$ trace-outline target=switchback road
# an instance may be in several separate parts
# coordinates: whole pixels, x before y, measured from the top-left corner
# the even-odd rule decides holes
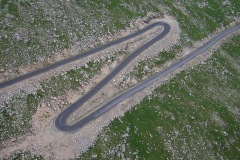
[[[58,129],[62,131],[71,132],[76,130],[80,128],[91,121],[97,118],[118,103],[124,99],[128,97],[126,96],[133,92],[128,92],[119,97],[118,97],[92,113],[84,118],[77,122],[72,125],[68,125],[66,122],[69,116],[74,112],[93,96],[109,82],[114,77],[128,64],[136,57],[145,50],[158,41],[163,38],[168,34],[170,30],[170,26],[166,23],[162,22],[156,22],[141,30],[128,36],[126,37],[128,38],[122,38],[121,41],[122,42],[129,39],[129,38],[133,38],[157,26],[162,26],[164,30],[155,37],[140,47],[136,50],[123,61],[108,75],[101,81],[91,90],[87,93],[80,99],[74,103],[60,114],[55,120],[55,124]],[[108,46],[109,47],[115,44],[110,42]],[[138,91],[137,89],[134,93]]]
[[[93,120],[97,118],[106,112],[125,99],[153,83],[157,80],[161,78],[175,70],[198,55],[206,50],[213,45],[219,40],[225,36],[239,29],[240,29],[240,25],[238,25],[229,29],[225,30],[202,46],[179,61],[145,81],[133,87],[122,94],[116,97],[108,102],[100,108],[94,111],[88,115],[72,125],[68,125],[66,122],[69,116],[81,106],[88,100],[97,92],[104,86],[118,73],[134,58],[149,47],[155,43],[159,40],[165,37],[170,30],[170,26],[165,23],[160,22],[152,24],[153,26],[158,25],[163,26],[164,30],[156,37],[145,44],[139,48],[128,57],[114,70],[104,79],[85,95],[80,99],[60,114],[55,120],[55,124],[58,129],[62,131],[71,132],[76,130],[82,127]],[[149,28],[153,28],[150,25]]]
[[[225,30],[204,45],[188,55],[179,61],[171,65],[171,66],[160,72],[154,76],[143,82],[138,84],[120,95],[111,100],[101,107],[80,120],[72,125],[68,125],[66,122],[70,115],[74,112],[80,107],[101,89],[128,64],[136,57],[145,50],[158,41],[166,36],[170,32],[170,27],[167,23],[163,22],[156,22],[141,30],[135,33],[129,35],[96,48],[92,50],[79,55],[74,56],[70,58],[59,62],[38,70],[29,73],[14,79],[4,82],[0,84],[0,89],[4,88],[11,85],[29,78],[40,74],[56,68],[60,66],[74,61],[93,54],[112,46],[119,44],[125,41],[135,37],[146,32],[155,27],[160,26],[164,28],[162,32],[152,39],[137,49],[122,62],[108,75],[91,90],[87,93],[80,99],[74,103],[65,110],[59,114],[55,121],[55,125],[59,130],[67,132],[72,132],[84,126],[84,125],[97,118],[120,102],[137,92],[148,86],[153,83],[157,80],[161,78],[175,70],[193,58],[206,50],[213,45],[219,40],[225,36],[239,29],[240,29],[240,25],[237,25],[229,29]]]

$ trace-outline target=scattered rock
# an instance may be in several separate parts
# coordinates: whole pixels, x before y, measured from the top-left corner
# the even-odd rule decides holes
[[[3,76],[8,77],[9,75],[6,71],[5,73],[4,71]]]
[[[121,155],[121,154],[118,150],[117,155],[120,159]]]
[[[92,158],[97,158],[97,155],[92,155]]]
[[[57,100],[57,98],[55,97],[50,98],[53,100]]]
[[[150,22],[152,18],[150,17],[148,17],[143,20],[145,23],[149,23]]]
[[[128,84],[130,83],[131,79],[131,77],[129,77],[127,78],[125,83]]]
[[[151,13],[147,16],[147,17],[143,19],[143,22],[148,23],[153,19],[160,17],[159,16],[155,14]]]
[[[150,70],[147,64],[145,67],[144,65],[144,71],[147,72]]]
[[[102,157],[103,158],[105,159],[107,156],[106,154],[103,154]]]
[[[0,73],[3,73],[5,70],[4,69],[0,69]]]
[[[122,152],[125,152],[125,144],[122,144],[121,149],[122,147]]]
[[[115,155],[115,151],[112,149],[110,153],[113,157],[114,153]]]

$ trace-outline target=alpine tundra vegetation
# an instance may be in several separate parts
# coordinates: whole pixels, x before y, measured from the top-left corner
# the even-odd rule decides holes
[[[24,83],[8,88],[0,88],[0,159],[128,159],[240,159],[240,145],[240,30],[222,40],[196,60],[188,64],[173,75],[166,78],[153,89],[149,89],[149,94],[142,92],[143,99],[139,98],[129,109],[124,110],[124,114],[120,114],[112,121],[96,127],[96,133],[86,133],[87,137],[78,129],[79,137],[74,133],[58,133],[55,128],[50,127],[57,115],[92,88],[137,48],[152,38],[155,33],[151,32],[128,42],[119,47],[112,48],[96,56],[92,56],[74,64],[65,66],[57,71],[39,79],[31,79],[28,85],[19,89]],[[240,23],[240,0],[234,0],[187,0],[96,0],[92,1],[80,0],[0,0],[0,83],[84,52],[139,30],[156,20],[171,19],[174,24],[178,23],[178,27],[171,26],[174,35],[165,48],[159,44],[162,49],[151,55],[150,49],[145,56],[138,59],[127,69],[126,74],[117,77],[105,89],[106,91],[87,104],[99,105],[112,98],[154,75],[198,48],[209,41],[213,37],[224,30]],[[52,141],[37,133],[56,134],[55,141]],[[95,109],[89,107],[84,115]],[[64,140],[60,144],[54,142],[60,140]],[[83,129],[88,131],[88,125]],[[180,30],[177,36],[178,30],[179,25]],[[136,101],[133,97],[131,101]]]

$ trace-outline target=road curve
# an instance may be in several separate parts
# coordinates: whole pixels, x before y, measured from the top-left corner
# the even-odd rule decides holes
[[[66,121],[69,116],[85,102],[91,97],[99,90],[108,82],[126,65],[135,57],[140,53],[166,35],[169,31],[170,27],[165,23],[159,23],[159,25],[163,25],[165,30],[156,37],[138,49],[133,53],[126,59],[111,73],[107,76],[104,80],[97,84],[97,86],[90,91],[84,96],[65,110],[56,118],[55,123],[56,126],[59,130],[67,132],[72,132],[82,127],[91,121],[97,118],[112,108],[117,104],[130,96],[148,86],[153,83],[157,80],[161,78],[175,70],[198,55],[206,50],[213,45],[219,40],[229,34],[239,29],[240,29],[240,25],[237,25],[233,27],[226,30],[225,30],[202,46],[179,61],[173,64],[169,67],[143,82],[135,86],[118,96],[114,98],[108,102],[100,108],[96,110],[72,125],[67,125]]]
[[[115,105],[111,105],[104,106],[95,112],[94,112],[88,116],[77,122],[72,125],[68,125],[66,122],[69,116],[74,112],[93,96],[102,88],[114,77],[128,64],[136,57],[145,50],[161,39],[165,37],[169,32],[170,30],[170,25],[164,22],[157,22],[150,25],[142,30],[137,32],[130,35],[131,38],[135,37],[139,35],[139,33],[141,34],[157,26],[162,26],[164,30],[152,39],[140,47],[136,50],[123,61],[109,74],[92,89],[81,98],[65,110],[57,117],[55,121],[55,125],[58,129],[62,131],[71,132],[76,130],[80,128],[92,120],[95,119]],[[118,99],[115,101],[119,102],[122,100]],[[124,39],[125,41],[125,38],[121,38]],[[107,46],[110,47],[111,45]]]
[[[157,22],[150,25],[145,28],[134,33],[124,37],[111,42],[105,44],[101,46],[95,48],[89,51],[71,57],[45,67],[23,75],[13,79],[0,83],[0,89],[2,89],[9,86],[27,79],[38,75],[49,71],[66,64],[91,55],[110,47],[116,45],[133,38],[140,35],[153,28],[157,26],[162,26],[164,27],[164,31],[162,32],[160,36],[163,37],[169,32],[170,28],[170,27],[167,23],[161,22]],[[151,44],[148,45],[151,45],[156,42],[154,41],[153,40]],[[146,48],[141,48],[144,49]]]
[[[65,110],[59,114],[59,115],[55,120],[55,124],[58,129],[62,131],[69,132],[75,131],[91,121],[97,118],[123,100],[127,98],[142,89],[148,86],[153,83],[158,79],[163,77],[167,74],[173,71],[178,68],[184,64],[216,43],[220,39],[229,34],[239,29],[240,29],[240,25],[237,25],[229,29],[225,30],[204,45],[198,49],[188,55],[179,61],[145,81],[135,86],[118,96],[109,101],[105,105],[91,113],[77,122],[72,125],[68,125],[66,122],[69,116],[80,107],[95,94],[102,88],[115,76],[129,63],[137,56],[149,47],[158,41],[166,36],[170,32],[170,27],[167,23],[163,22],[156,22],[141,30],[127,36],[111,42],[101,46],[94,49],[72,57],[56,63],[35,71],[29,73],[8,81],[0,83],[0,89],[4,88],[32,77],[46,72],[54,69],[60,66],[88,56],[98,52],[114,45],[116,45],[142,34],[151,29],[157,26],[163,26],[164,30],[151,40],[146,43],[140,47],[130,55],[119,65],[105,78],[100,82],[91,90],[80,99],[70,106]]]

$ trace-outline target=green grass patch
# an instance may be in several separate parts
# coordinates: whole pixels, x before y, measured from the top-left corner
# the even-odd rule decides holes
[[[66,3],[49,1],[43,2],[42,6],[37,3],[32,3],[29,1],[11,1],[1,0],[1,9],[0,19],[3,23],[0,27],[1,34],[6,36],[6,40],[1,41],[1,45],[9,49],[2,50],[0,64],[0,68],[13,68],[37,61],[41,58],[46,59],[52,54],[69,47],[79,42],[84,42],[91,37],[100,37],[105,34],[114,33],[128,26],[131,21],[136,18],[145,16],[149,12],[153,12],[164,15],[160,8],[168,9],[168,13],[175,17],[178,21],[182,30],[184,37],[194,41],[202,39],[222,25],[226,26],[233,21],[234,17],[238,17],[240,12],[239,5],[239,1],[228,1],[231,3],[224,3],[214,0],[208,0],[207,2],[181,1],[177,2],[172,0],[132,1],[127,0],[113,1],[108,0],[104,1],[89,2],[82,0],[73,1]],[[21,28],[25,28],[29,33],[27,42],[16,40],[14,36],[18,30],[20,37],[26,36],[26,33],[21,33]],[[16,61],[14,64],[11,64],[13,56]],[[34,46],[25,44],[34,42]]]
[[[18,8],[18,6],[16,4],[12,3],[8,3],[8,12],[13,15],[17,17],[19,17]]]
[[[27,160],[25,159],[30,160],[43,160],[44,159],[43,156],[39,155],[32,155],[30,151],[23,151],[20,153],[16,153],[9,157],[8,160]]]
[[[16,138],[20,135],[22,135],[30,131],[31,127],[31,125],[32,115],[36,112],[37,106],[37,105],[41,99],[42,98],[38,95],[30,94],[25,97],[24,101],[22,101],[22,97],[16,97],[11,100],[7,102],[5,102],[1,108],[0,113],[0,131],[1,129],[0,136],[0,142],[2,142],[8,139],[12,138]]]
[[[138,80],[142,80],[144,76],[148,76],[148,77],[153,74],[152,71],[153,68],[156,67],[161,67],[167,62],[174,59],[176,57],[177,53],[181,51],[181,46],[179,45],[175,45],[168,51],[161,51],[158,55],[153,58],[150,58],[140,62],[138,64],[130,74],[133,76],[135,76]]]

